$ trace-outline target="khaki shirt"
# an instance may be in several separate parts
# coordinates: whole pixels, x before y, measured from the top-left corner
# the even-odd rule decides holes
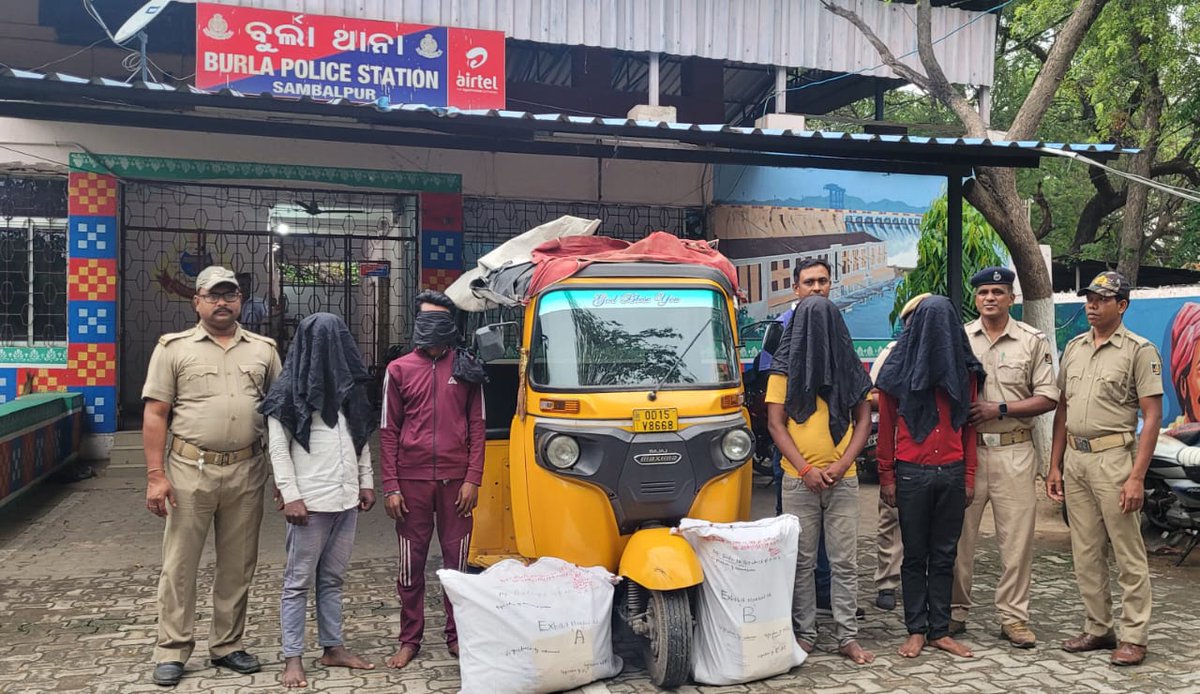
[[[1061,389],[1056,385],[1049,343],[1044,333],[1031,326],[1010,317],[1003,331],[993,343],[979,318],[964,325],[973,352],[982,364],[986,375],[980,399],[985,401],[1010,403],[1036,396],[1044,396],[1057,403]],[[979,425],[976,430],[981,433],[1007,433],[1019,430],[1030,430],[1033,426],[1033,417],[1021,418],[1006,416],[1002,419],[990,420]]]
[[[869,373],[872,383],[876,382],[879,374],[886,359],[894,348],[897,342],[893,340],[888,343],[880,352],[873,363]]]
[[[1097,349],[1094,344],[1091,330],[1071,340],[1064,350],[1058,382],[1065,395],[1067,432],[1072,435],[1089,438],[1119,433],[1135,433],[1140,398],[1163,395],[1162,363],[1158,348],[1150,341],[1130,331],[1122,324],[1110,338]]]
[[[281,364],[272,339],[239,328],[229,348],[222,347],[200,324],[192,329],[162,336],[151,357],[142,397],[169,403],[172,407],[173,417],[169,428],[173,435],[204,450],[217,451],[237,451],[261,441],[265,432],[265,422],[256,409],[281,371]]]

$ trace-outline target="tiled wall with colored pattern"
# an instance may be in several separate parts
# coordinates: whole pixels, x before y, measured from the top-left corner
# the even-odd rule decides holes
[[[68,195],[67,280],[68,341],[65,368],[61,364],[0,369],[0,402],[6,402],[25,392],[70,391],[83,393],[85,407],[84,424],[86,433],[110,433],[116,431],[117,237],[118,189],[115,177],[73,170],[69,175]]]

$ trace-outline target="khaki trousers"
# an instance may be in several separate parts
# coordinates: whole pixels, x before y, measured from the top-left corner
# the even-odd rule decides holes
[[[210,526],[214,528],[216,566],[212,592],[212,618],[208,642],[211,657],[218,658],[243,649],[243,638],[249,589],[257,564],[259,532],[263,511],[263,494],[267,468],[266,456],[225,466],[206,465],[203,469],[172,454],[165,469],[175,493],[177,506],[169,508],[162,544],[163,568],[158,587],[158,635],[153,662],[188,661],[195,644],[194,634],[197,570]]]
[[[952,597],[952,619],[966,623],[972,605],[971,596],[975,553],[981,521],[987,506],[991,506],[1000,554],[1001,571],[993,599],[1001,625],[1029,621],[1031,573],[1037,497],[1036,485],[1037,455],[1032,441],[1005,446],[995,447],[978,446],[974,499],[965,513],[962,532],[959,540]]]
[[[1152,597],[1147,556],[1141,530],[1141,513],[1122,513],[1119,504],[1120,492],[1132,469],[1135,447],[1131,445],[1097,453],[1084,453],[1068,449],[1065,454],[1064,482],[1075,572],[1085,610],[1084,632],[1101,637],[1112,631],[1114,624],[1107,557],[1110,543],[1118,571],[1118,581],[1122,590],[1122,606],[1120,640],[1143,646],[1147,645]]]
[[[903,548],[897,508],[887,505],[881,498],[878,507],[877,564],[874,576],[876,591],[899,589],[901,584],[901,571],[903,556]]]

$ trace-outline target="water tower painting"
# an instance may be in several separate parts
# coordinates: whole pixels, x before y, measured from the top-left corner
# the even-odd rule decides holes
[[[714,175],[714,205],[710,219],[721,250],[734,262],[748,299],[742,320],[762,320],[785,312],[795,299],[792,283],[795,262],[805,258],[822,258],[831,265],[834,287],[831,297],[841,308],[855,340],[879,340],[892,336],[888,320],[898,279],[916,264],[921,219],[934,200],[944,194],[944,178],[907,175],[757,167],[717,166]]]

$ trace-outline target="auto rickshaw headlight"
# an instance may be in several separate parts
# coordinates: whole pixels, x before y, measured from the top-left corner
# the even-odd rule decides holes
[[[723,455],[731,461],[740,462],[750,458],[753,446],[753,437],[744,429],[733,429],[725,433],[721,441],[721,450]]]
[[[554,436],[548,441],[544,450],[547,461],[553,467],[564,470],[572,467],[578,462],[580,455],[580,448],[578,442],[571,436],[559,434]]]

